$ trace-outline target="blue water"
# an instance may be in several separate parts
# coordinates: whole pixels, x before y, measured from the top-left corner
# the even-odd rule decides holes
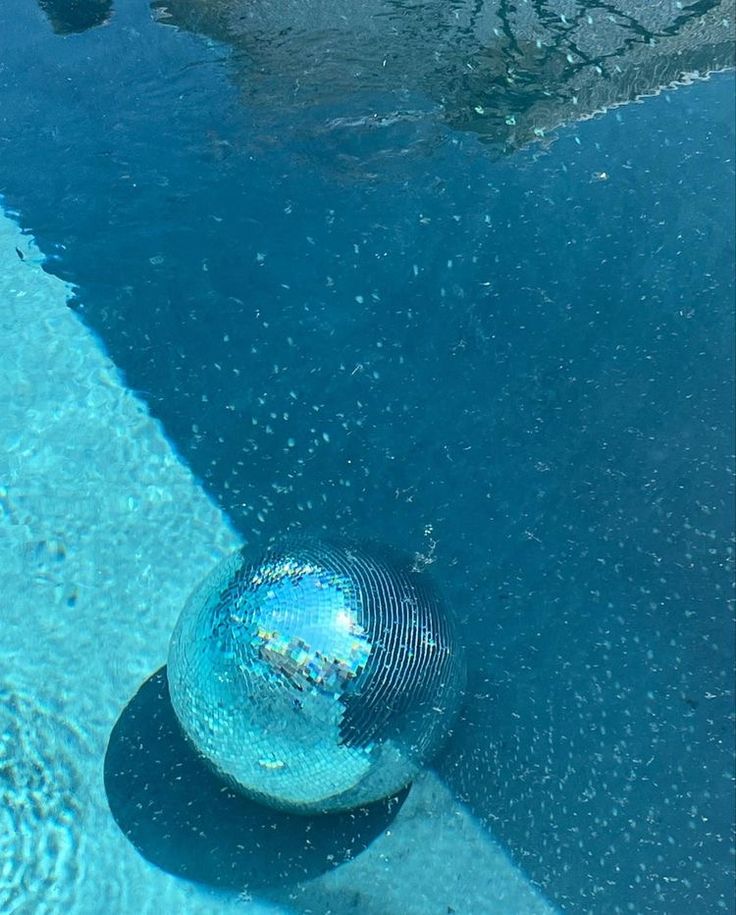
[[[165,427],[171,442],[249,540],[296,528],[380,539],[428,556],[462,618],[474,676],[460,734],[438,768],[548,895],[569,912],[733,912],[731,838],[733,801],[733,597],[734,77],[726,73],[561,130],[555,141],[499,158],[472,133],[454,132],[430,116],[432,104],[411,97],[405,107],[428,114],[375,128],[325,126],[354,114],[348,100],[286,118],[244,102],[228,49],[154,23],[142,1],[120,8],[107,27],[61,38],[30,0],[13,0],[0,11],[0,192],[48,255],[47,269],[78,285],[76,308]]]

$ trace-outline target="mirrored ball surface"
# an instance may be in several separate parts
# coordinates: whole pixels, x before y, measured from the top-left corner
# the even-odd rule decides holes
[[[231,782],[260,802],[296,812],[314,813],[348,809],[394,794],[409,783],[449,733],[462,696],[466,671],[453,620],[425,572],[413,569],[411,562],[391,553],[319,542],[293,541],[256,555],[247,546],[222,562],[191,595],[172,634],[167,670],[172,704],[183,729],[198,750]]]

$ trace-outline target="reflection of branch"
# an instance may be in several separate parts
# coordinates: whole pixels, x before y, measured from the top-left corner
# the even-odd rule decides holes
[[[568,53],[573,52],[583,59],[588,65],[593,64],[603,69],[603,62],[615,58],[619,58],[636,45],[655,44],[657,38],[674,37],[681,33],[686,25],[720,5],[720,0],[699,0],[683,10],[671,25],[665,27],[659,32],[652,31],[632,15],[625,12],[612,3],[601,0],[581,4],[578,12],[575,17],[566,20],[567,26],[561,22],[559,13],[546,9],[549,0],[531,0],[541,25],[547,22],[547,29],[560,33],[560,39],[568,38]],[[621,47],[594,59],[583,53],[569,35],[594,11],[599,10],[607,14],[618,27],[635,33],[621,38]],[[560,43],[552,41],[549,48],[564,53]],[[578,65],[571,68],[571,75],[583,65]]]
[[[64,35],[82,32],[96,26],[102,25],[109,20],[112,12],[112,0],[78,0],[72,3],[67,0],[38,0],[39,6],[46,16],[56,34]]]
[[[497,11],[500,27],[496,32],[503,36],[502,41],[477,48],[471,52],[480,62],[477,66],[481,77],[488,77],[483,71],[482,60],[496,61],[495,70],[505,72],[506,85],[485,85],[486,90],[500,91],[504,102],[513,106],[518,115],[540,99],[540,95],[566,102],[576,93],[573,82],[580,73],[593,70],[600,75],[611,71],[611,62],[624,60],[635,48],[655,47],[651,55],[666,56],[657,39],[669,42],[684,34],[687,28],[720,5],[718,0],[703,0],[686,8],[670,25],[654,30],[614,3],[597,0],[579,5],[574,15],[564,17],[550,6],[549,0],[532,0],[535,19],[529,30],[528,48],[524,49],[515,36],[520,30],[515,27],[516,6],[509,0],[499,0]],[[583,49],[585,39],[593,35],[605,39],[615,29],[615,47],[593,54]],[[595,11],[606,16],[611,26],[599,23],[600,29],[598,33],[590,15]],[[473,104],[473,76],[467,76],[464,80],[469,93],[467,105]],[[477,28],[477,18],[488,4],[475,4],[473,24]],[[525,105],[521,100],[525,95],[529,99]],[[534,32],[539,35],[533,45]],[[475,92],[483,92],[479,85]]]
[[[521,49],[517,42],[512,25],[512,12],[516,9],[515,5],[508,0],[500,0],[498,12],[498,17],[502,24],[502,31],[507,37],[509,44],[509,48],[519,57],[523,56]],[[485,7],[486,3],[481,0],[481,6]]]
[[[314,17],[302,17],[298,0],[274,6],[263,0],[154,0],[169,6],[171,22],[234,44],[241,53],[234,56],[250,101],[281,112],[286,104],[323,106],[333,100],[353,100],[360,110],[360,98],[371,93],[416,92],[441,104],[445,122],[455,129],[473,130],[505,152],[515,148],[567,121],[579,119],[681,80],[688,71],[705,72],[733,65],[733,51],[726,23],[733,15],[734,0],[699,0],[671,13],[661,5],[629,0],[595,0],[566,3],[571,12],[563,15],[556,0],[530,0],[522,8],[517,0],[457,0],[448,6],[446,0],[352,0],[356,21],[341,19],[342,0],[320,0],[314,4]],[[293,92],[295,82],[299,87],[298,99]],[[377,124],[384,120],[373,111]]]
[[[721,5],[721,0],[697,0],[686,8],[690,13],[684,11],[681,15],[676,18],[672,26],[665,28],[664,34],[677,34],[679,30],[680,25],[684,24],[694,18],[697,18],[715,9]]]
[[[575,15],[565,19],[556,11],[549,8],[549,0],[531,0],[537,22],[545,37],[545,41],[539,40],[536,48],[535,61],[538,70],[543,72],[551,67],[558,81],[565,82],[587,67],[596,66],[602,70],[605,61],[613,57],[620,57],[636,44],[652,44],[657,35],[630,15],[625,13],[611,3],[597,1],[580,5]],[[599,10],[616,19],[614,23],[619,29],[628,29],[635,34],[620,39],[621,46],[607,54],[595,57],[583,50],[575,36],[578,29],[591,24],[587,21],[592,10]],[[498,32],[506,39],[488,49],[495,55],[503,56],[506,61],[504,69],[510,82],[514,82],[514,64],[524,60],[528,55],[517,39],[513,21],[517,6],[510,0],[499,0],[497,15],[500,25]],[[477,0],[470,20],[474,32],[479,18],[488,6],[487,0]],[[690,20],[694,14],[679,16],[677,22],[682,25]],[[483,53],[484,48],[477,48],[474,53]],[[561,62],[565,62],[562,67],[556,65]],[[704,0],[710,4],[714,0]]]

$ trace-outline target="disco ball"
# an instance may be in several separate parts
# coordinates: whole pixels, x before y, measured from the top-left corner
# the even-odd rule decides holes
[[[408,784],[446,738],[460,703],[466,675],[453,621],[427,576],[402,558],[380,550],[318,542],[293,541],[269,549],[259,557],[245,547],[222,562],[193,593],[180,616],[171,639],[167,671],[172,704],[181,726],[198,751],[226,778],[259,802],[298,813],[321,813],[354,808],[394,794]]]

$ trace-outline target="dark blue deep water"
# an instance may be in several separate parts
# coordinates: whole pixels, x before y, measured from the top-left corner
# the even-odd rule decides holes
[[[355,104],[349,97],[290,111],[250,103],[230,47],[153,21],[146,1],[121,3],[107,26],[61,37],[32,0],[5,0],[0,11],[0,194],[48,255],[46,269],[77,284],[75,308],[161,422],[175,448],[249,541],[296,529],[383,540],[426,556],[461,616],[473,677],[460,735],[438,765],[441,773],[550,897],[569,912],[732,912],[733,720],[734,76],[727,72],[559,130],[554,140],[506,154],[434,117],[434,102],[404,93],[400,107],[412,116],[356,122],[360,113],[391,107],[382,88]]]

